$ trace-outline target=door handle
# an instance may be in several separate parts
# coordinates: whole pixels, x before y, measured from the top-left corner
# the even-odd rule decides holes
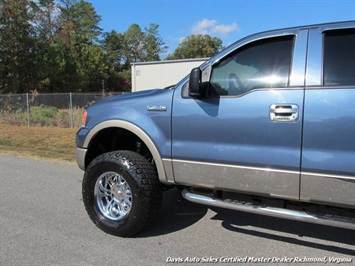
[[[280,122],[294,122],[298,120],[298,115],[299,111],[298,110],[298,106],[295,104],[274,104],[270,106],[269,112],[269,116],[271,121]]]

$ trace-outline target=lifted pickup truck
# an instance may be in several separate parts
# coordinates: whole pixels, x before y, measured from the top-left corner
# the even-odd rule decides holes
[[[260,33],[241,39],[210,59],[173,87],[110,97],[89,107],[83,115],[84,125],[77,133],[76,141],[78,166],[85,171],[82,187],[83,200],[89,216],[98,227],[107,233],[125,237],[132,236],[147,227],[158,214],[163,190],[178,185],[186,199],[197,203],[333,226],[355,229],[355,21],[297,27]]]

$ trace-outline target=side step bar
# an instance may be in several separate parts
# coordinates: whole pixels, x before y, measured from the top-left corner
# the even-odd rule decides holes
[[[347,217],[343,217],[332,215],[317,215],[304,212],[279,208],[265,206],[261,206],[253,204],[249,202],[243,202],[235,200],[227,199],[221,199],[213,197],[207,195],[189,191],[188,189],[184,189],[182,193],[183,197],[187,200],[196,203],[203,204],[211,206],[246,212],[280,218],[284,218],[299,221],[331,226],[355,230],[355,218]]]

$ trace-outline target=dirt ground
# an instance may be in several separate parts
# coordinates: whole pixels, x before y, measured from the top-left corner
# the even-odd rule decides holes
[[[4,124],[0,124],[0,152],[5,153],[44,158],[53,160],[75,162],[75,135],[78,129],[79,128],[39,127],[33,127],[15,126]]]

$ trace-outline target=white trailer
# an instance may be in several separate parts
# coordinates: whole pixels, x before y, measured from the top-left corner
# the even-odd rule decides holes
[[[196,59],[168,60],[160,61],[143,62],[131,63],[131,70],[132,92],[146,90],[148,89],[161,88],[176,84],[178,82],[187,75],[188,75],[193,68],[199,66],[209,58],[198,58]]]

